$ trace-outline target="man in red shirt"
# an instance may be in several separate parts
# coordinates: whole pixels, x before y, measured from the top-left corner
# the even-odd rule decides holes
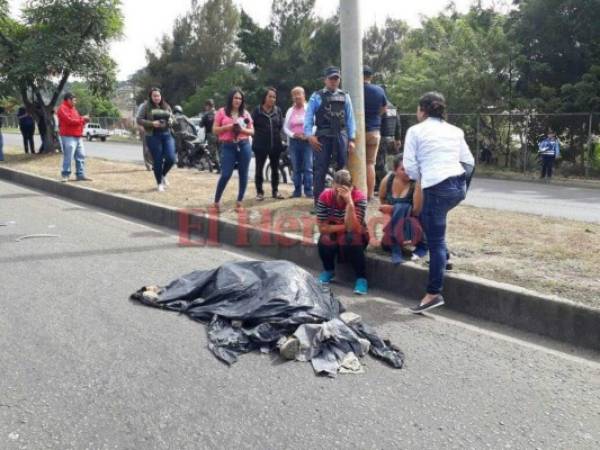
[[[92,181],[85,176],[85,154],[82,139],[84,125],[90,120],[88,116],[80,116],[75,107],[77,98],[71,93],[66,93],[63,98],[64,100],[58,109],[57,114],[59,122],[59,133],[63,149],[62,182],[67,182],[71,173],[71,163],[73,158],[75,158],[76,168],[76,177],[77,181]]]

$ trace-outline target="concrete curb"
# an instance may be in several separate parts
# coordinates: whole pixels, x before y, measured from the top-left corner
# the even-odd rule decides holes
[[[600,350],[600,309],[596,309],[551,296],[547,296],[521,288],[466,275],[448,274],[445,280],[444,295],[447,307],[456,311],[545,336],[574,345]],[[120,195],[105,193],[85,186],[68,184],[0,166],[0,179],[43,191],[174,230],[181,231],[181,226],[191,222],[195,240],[218,233],[218,241],[225,244],[242,246],[270,257],[290,260],[306,267],[319,270],[320,266],[316,247],[313,242],[296,238],[268,229],[262,229],[240,224],[226,218],[217,218],[195,213],[184,214],[178,209]],[[386,258],[371,254],[367,258],[370,286],[403,296],[417,298],[421,295],[427,279],[427,270],[412,264],[394,265]],[[338,277],[345,282],[353,278],[347,268],[341,268]],[[215,245],[208,240],[206,245]]]
[[[600,180],[570,179],[557,177],[553,177],[552,181],[550,185],[566,187],[571,187],[591,189],[600,189]],[[490,179],[502,181],[514,181],[526,183],[542,184],[547,185],[544,181],[534,177],[528,178],[521,178],[507,174],[502,174],[501,172],[493,174],[489,173],[479,173],[475,172],[474,179],[480,178],[481,179]]]

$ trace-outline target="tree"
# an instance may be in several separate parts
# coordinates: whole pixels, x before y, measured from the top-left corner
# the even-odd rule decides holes
[[[0,7],[0,78],[15,89],[26,107],[38,121],[43,120],[48,124],[46,138],[44,142],[44,151],[51,151],[58,147],[54,124],[53,111],[66,84],[71,76],[87,80],[91,89],[95,92],[107,93],[111,90],[115,81],[115,63],[109,56],[108,43],[120,36],[123,24],[119,0],[29,0],[21,11],[22,22],[9,17],[6,0]]]
[[[371,66],[380,81],[384,81],[390,78],[392,74],[396,73],[398,69],[403,56],[402,49],[402,43],[409,30],[408,26],[404,21],[387,18],[383,27],[381,28],[374,24],[367,31],[363,39],[363,57],[365,64]]]
[[[80,113],[94,117],[109,117],[113,118],[121,116],[117,107],[113,104],[109,98],[100,95],[91,91],[87,83],[79,82],[75,82],[68,85],[68,90],[74,94],[77,98],[77,108]]]

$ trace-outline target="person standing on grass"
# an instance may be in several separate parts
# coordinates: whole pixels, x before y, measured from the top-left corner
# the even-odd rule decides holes
[[[556,134],[553,130],[549,130],[546,138],[541,141],[538,146],[538,153],[541,157],[542,161],[541,178],[549,181],[552,178],[553,168],[555,161],[560,155],[560,144],[556,136]]]
[[[174,121],[171,108],[163,98],[160,89],[156,88],[152,88],[149,92],[147,101],[142,104],[138,110],[137,115],[137,121],[138,125],[143,126],[145,131],[145,137],[148,147],[152,153],[153,169],[158,191],[163,192],[169,184],[167,180],[167,175],[175,162],[175,142],[171,132],[171,127]]]
[[[363,66],[364,86],[364,92],[366,139],[366,158],[367,180],[367,195],[368,201],[371,201],[374,195],[376,178],[375,165],[381,138],[380,130],[382,121],[382,116],[385,112],[387,108],[387,100],[385,92],[382,87],[372,83],[373,71],[369,66]]]
[[[245,96],[242,90],[235,87],[228,95],[226,106],[218,110],[215,116],[213,127],[213,133],[218,137],[221,148],[221,171],[215,194],[214,207],[219,208],[222,195],[237,164],[239,179],[239,185],[236,208],[241,208],[248,181],[248,175],[252,152],[249,140],[254,133],[252,118],[245,108]]]
[[[430,255],[429,278],[425,296],[421,300],[418,306],[411,308],[412,313],[420,313],[445,304],[441,294],[447,255],[447,250],[445,237],[448,212],[465,199],[467,186],[465,171],[461,162],[474,167],[474,159],[466,143],[463,130],[445,122],[446,106],[444,95],[436,92],[428,92],[421,97],[417,109],[417,119],[419,123],[408,129],[405,139],[403,163],[406,172],[411,180],[420,181],[423,192],[423,205],[420,219],[427,239]]]
[[[17,110],[17,115],[19,126],[20,131],[22,135],[25,153],[35,154],[34,140],[35,128],[35,123],[33,118],[24,106],[22,106]]]
[[[293,198],[301,197],[303,186],[305,197],[313,198],[313,155],[312,150],[304,133],[304,121],[306,110],[305,90],[298,85],[291,90],[291,94],[293,102],[293,106],[288,109],[284,121],[283,129],[289,140],[288,149],[292,165],[292,175],[294,186]]]
[[[318,251],[324,269],[318,279],[323,285],[331,282],[335,275],[335,260],[340,256],[351,264],[356,274],[354,293],[361,295],[367,294],[368,286],[366,275],[366,263],[365,250],[369,240],[366,224],[366,214],[367,204],[366,195],[352,185],[351,173],[346,170],[339,170],[334,175],[332,187],[324,190],[317,201],[316,212],[320,235],[318,243]]]
[[[199,125],[205,129],[205,136],[208,147],[208,151],[212,162],[215,166],[216,172],[220,173],[220,166],[218,144],[218,140],[213,131],[213,125],[216,113],[213,99],[208,99],[205,103],[205,109]]]
[[[271,172],[271,183],[272,197],[275,199],[283,199],[283,196],[278,192],[279,178],[279,161],[282,150],[283,150],[281,133],[283,124],[283,116],[281,110],[276,104],[277,92],[275,88],[269,86],[263,94],[260,105],[256,107],[252,113],[252,117],[254,129],[254,136],[252,144],[252,149],[255,156],[255,183],[257,194],[256,200],[260,201],[264,200],[263,179],[263,174],[265,163],[268,157],[270,162]]]
[[[84,125],[89,121],[89,116],[81,116],[76,108],[77,99],[73,94],[68,92],[63,97],[63,102],[58,109],[57,114],[59,125],[59,132],[63,153],[63,161],[61,175],[61,182],[67,182],[70,176],[72,160],[74,157],[76,165],[76,177],[77,181],[93,181],[85,175],[85,154],[82,137]]]
[[[313,190],[315,205],[324,189],[326,177],[332,157],[337,171],[347,166],[348,153],[355,149],[355,134],[356,130],[351,100],[347,93],[339,89],[341,78],[339,67],[330,67],[325,70],[324,88],[312,94],[307,105],[304,123],[304,133],[314,151],[314,167]],[[316,126],[316,131],[312,129]]]

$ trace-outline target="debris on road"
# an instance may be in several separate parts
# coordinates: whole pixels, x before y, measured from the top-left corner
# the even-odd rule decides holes
[[[44,238],[56,238],[60,237],[59,235],[51,234],[29,234],[31,235],[26,235],[18,237],[15,241],[20,242],[27,239]]]
[[[239,355],[253,351],[279,351],[283,358],[311,362],[316,373],[334,377],[339,373],[360,373],[364,370],[358,358],[368,353],[395,368],[401,368],[405,357],[400,349],[383,340],[355,313],[344,313],[344,307],[332,293],[323,289],[312,275],[290,261],[246,261],[225,263],[217,269],[192,272],[173,281],[166,286],[146,286],[132,294],[130,298],[150,306],[181,312],[193,319],[207,324],[209,348],[217,358],[230,365],[237,361]]]

